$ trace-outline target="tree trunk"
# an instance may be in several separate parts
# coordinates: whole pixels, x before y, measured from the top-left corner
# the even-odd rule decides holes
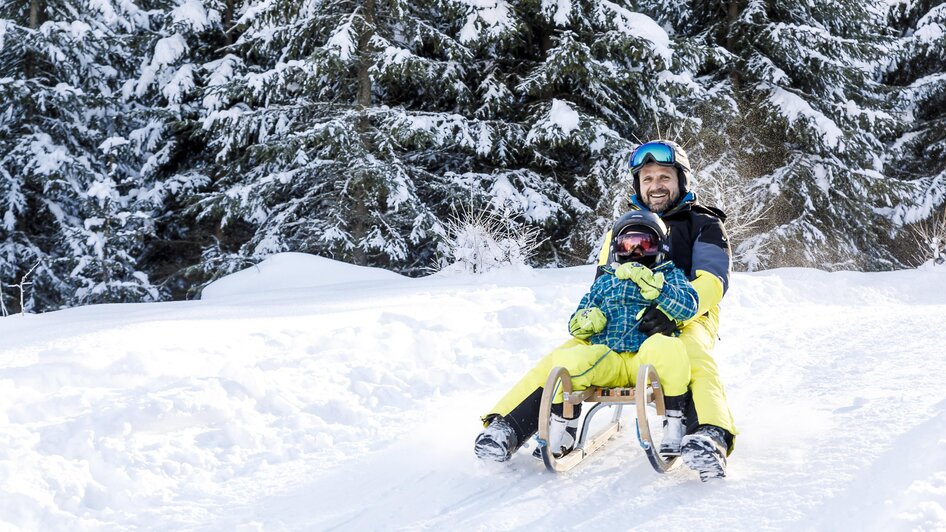
[[[29,28],[32,30],[37,30],[44,20],[44,6],[45,0],[30,0],[29,13]],[[25,80],[34,78],[34,60],[33,55],[28,49],[23,58]]]
[[[375,19],[374,15],[375,7],[375,0],[365,0],[363,8],[365,24],[365,29],[361,35],[358,44],[359,62],[357,70],[358,84],[357,104],[363,109],[371,106],[371,82],[369,74],[370,60],[368,56],[370,41],[374,34]]]
[[[372,87],[369,71],[370,65],[369,49],[370,41],[374,34],[375,18],[375,0],[365,0],[363,7],[363,14],[366,26],[359,39],[358,46],[359,61],[357,67],[358,90],[356,98],[356,104],[360,113],[356,127],[360,134],[362,144],[366,147],[366,151],[370,151],[371,140],[369,132],[370,126],[366,111],[372,105]],[[360,265],[367,265],[368,260],[366,250],[361,246],[367,234],[370,222],[370,215],[367,205],[369,184],[372,176],[363,173],[360,177],[356,177],[353,184],[352,199],[354,204],[351,234],[355,244],[352,256],[354,263]]]
[[[227,46],[228,45],[232,45],[235,39],[232,33],[233,28],[232,27],[235,5],[234,7],[235,0],[227,0],[225,6],[222,23]]]
[[[739,0],[731,0],[728,5],[727,22],[728,31],[726,45],[727,50],[738,57],[739,55],[736,49],[738,45],[736,28],[736,24],[740,16],[741,8]],[[741,84],[741,77],[738,64],[733,64],[730,69],[730,77],[734,90],[739,91]]]
[[[41,1],[43,0],[30,0],[30,17],[29,28],[35,30],[39,28],[40,22],[40,15],[42,10]]]

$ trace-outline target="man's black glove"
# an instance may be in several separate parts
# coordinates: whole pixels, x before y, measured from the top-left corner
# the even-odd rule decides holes
[[[637,329],[649,337],[655,334],[659,334],[672,335],[677,329],[677,324],[662,311],[658,308],[656,304],[652,304],[640,314],[639,321]]]

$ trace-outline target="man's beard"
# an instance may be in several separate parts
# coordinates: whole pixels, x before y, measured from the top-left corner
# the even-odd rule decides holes
[[[645,199],[645,203],[652,212],[662,212],[666,210],[680,198],[679,193],[675,194],[666,189],[661,189],[663,190],[652,191],[648,193]],[[666,196],[657,201],[652,200],[650,197],[653,193],[665,193]]]

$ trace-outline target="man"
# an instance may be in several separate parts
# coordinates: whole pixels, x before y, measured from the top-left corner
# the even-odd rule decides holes
[[[668,406],[668,429],[685,423],[687,435],[677,444],[685,464],[699,472],[702,480],[725,476],[726,457],[732,450],[736,431],[715,362],[710,355],[717,338],[719,311],[718,305],[727,289],[731,265],[729,244],[722,223],[725,217],[721,211],[699,205],[694,194],[688,190],[690,167],[686,153],[672,141],[653,141],[640,146],[633,154],[630,163],[636,193],[631,199],[632,208],[657,213],[669,229],[670,248],[667,255],[678,268],[682,269],[698,297],[696,317],[679,324],[670,318],[657,306],[647,308],[637,328],[648,337],[635,356],[659,361],[670,353],[675,358],[678,347],[684,350],[689,363],[691,400],[685,396],[678,404]],[[546,356],[482,419],[487,426],[477,438],[475,450],[482,459],[506,460],[536,430],[538,405],[549,364],[580,367],[584,364],[590,366],[587,371],[595,370],[593,354],[582,339],[576,337]],[[610,232],[599,256],[597,277],[605,275],[612,256],[613,239]],[[572,420],[553,420],[551,428],[560,433],[574,428]],[[644,290],[651,280],[635,277],[634,281]],[[490,452],[494,444],[503,449],[501,453]],[[570,374],[578,374],[569,367]]]
[[[684,272],[667,259],[671,244],[667,227],[655,213],[637,209],[624,215],[613,225],[609,248],[609,261],[583,298],[569,321],[569,332],[572,338],[545,356],[505,394],[482,420],[488,424],[475,440],[474,452],[483,460],[506,461],[537,430],[541,396],[546,379],[553,367],[562,366],[570,372],[574,391],[592,386],[611,387],[634,386],[638,370],[642,364],[654,365],[660,375],[668,412],[676,408],[677,418],[674,424],[669,420],[660,452],[679,456],[684,431],[682,406],[685,401],[690,380],[689,363],[685,345],[676,335],[646,334],[638,329],[639,317],[652,305],[681,323],[695,318],[698,307],[698,295]],[[560,394],[553,402],[548,442],[544,442],[555,456],[564,456],[574,449],[579,421],[578,414],[565,419]]]
[[[736,430],[716,364],[710,354],[715,346],[719,324],[719,304],[728,287],[731,268],[730,247],[723,224],[725,216],[720,210],[698,204],[694,193],[689,191],[690,163],[684,150],[673,141],[657,140],[640,145],[632,155],[630,165],[635,193],[631,200],[632,207],[657,213],[669,228],[671,243],[669,258],[686,273],[698,296],[699,305],[696,318],[681,324],[676,323],[655,307],[647,309],[638,328],[647,335],[667,334],[679,330],[690,363],[692,400],[688,403],[685,418],[688,434],[682,441],[681,457],[688,466],[698,471],[702,480],[725,476],[726,458],[732,451]],[[597,276],[602,275],[608,259],[607,244],[599,256]]]

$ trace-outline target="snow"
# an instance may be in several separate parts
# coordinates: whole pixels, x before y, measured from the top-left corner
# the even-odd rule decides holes
[[[188,94],[195,88],[194,77],[194,65],[189,64],[185,64],[176,71],[168,82],[162,89],[162,93],[171,104],[179,104],[187,94]]]
[[[478,33],[476,25],[478,18],[476,14],[471,14],[467,16],[466,22],[459,32],[458,37],[459,42],[466,44],[476,39]]]
[[[151,62],[153,68],[158,69],[171,64],[178,60],[181,56],[187,52],[188,46],[183,36],[179,34],[175,34],[161,39],[156,43]]]
[[[797,95],[782,88],[772,86],[767,100],[777,107],[780,114],[788,120],[791,125],[800,119],[809,120],[814,128],[821,133],[822,138],[826,147],[843,149],[844,145],[842,131],[830,118],[815,109],[807,102]]]
[[[227,297],[269,293],[278,295],[278,291],[291,291],[349,283],[364,284],[393,282],[404,278],[401,275],[381,269],[355,266],[312,255],[300,253],[282,253],[270,257],[255,266],[221,279],[203,289],[202,300],[212,300]]]
[[[356,49],[356,43],[355,28],[353,27],[354,17],[352,17],[345,23],[340,25],[331,36],[324,47],[329,50],[335,49],[339,57],[343,61],[347,61],[351,59]]]
[[[553,99],[552,105],[550,111],[548,121],[560,128],[566,137],[574,130],[578,128],[580,118],[578,112],[573,109],[567,102],[557,99]]]
[[[942,21],[946,19],[946,7],[940,5],[930,9],[917,23],[917,30],[912,37],[914,41],[927,44],[934,44],[946,35],[946,30],[942,25]]]
[[[35,167],[34,172],[39,175],[50,175],[56,173],[64,164],[69,163],[71,159],[65,147],[55,144],[53,140],[48,134],[42,133],[36,133],[30,143],[30,147],[33,157]]]
[[[112,200],[117,199],[118,193],[115,182],[107,178],[97,180],[92,183],[85,194],[91,198],[96,198],[100,207],[104,207],[105,201],[112,199]]]
[[[568,26],[571,16],[572,5],[570,0],[542,0],[542,11],[545,13],[549,13],[554,12],[553,19],[556,25],[562,27]]]
[[[283,254],[210,285],[201,301],[93,306],[0,319],[0,529],[89,530],[363,530],[602,529],[942,530],[946,525],[946,389],[943,385],[946,302],[946,268],[870,273],[785,269],[735,275],[724,303],[721,339],[715,353],[741,433],[725,480],[703,484],[687,469],[655,474],[628,429],[576,470],[554,477],[523,451],[506,464],[480,463],[471,452],[479,418],[540,356],[565,339],[566,319],[594,276],[593,266],[552,270],[503,270],[480,276],[440,274],[417,279],[300,254]]]
[[[459,42],[468,43],[474,40],[482,31],[485,35],[492,36],[500,35],[511,30],[515,25],[509,3],[504,0],[467,0],[473,11],[469,14],[465,23],[459,34]],[[483,25],[477,23],[482,19]]]
[[[662,57],[667,64],[671,62],[673,54],[669,35],[656,21],[644,14],[631,11],[613,2],[603,1],[601,5],[615,13],[614,24],[626,33],[647,40],[654,53]]]
[[[99,145],[98,149],[104,153],[110,152],[113,148],[125,145],[129,143],[129,141],[123,137],[119,136],[116,136],[108,138]]]
[[[171,14],[174,24],[181,24],[189,27],[191,31],[198,32],[210,26],[210,19],[207,12],[202,4],[199,0],[186,0],[172,10]]]

